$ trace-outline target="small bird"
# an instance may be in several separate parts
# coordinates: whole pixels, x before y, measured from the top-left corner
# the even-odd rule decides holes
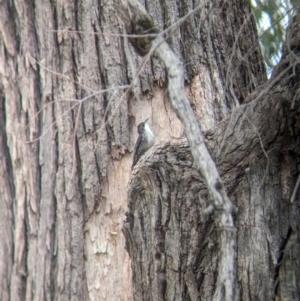
[[[145,152],[152,147],[154,143],[155,137],[152,131],[147,123],[148,119],[146,121],[139,124],[137,128],[139,135],[136,143],[134,149],[133,161],[132,168],[133,170],[133,168]]]

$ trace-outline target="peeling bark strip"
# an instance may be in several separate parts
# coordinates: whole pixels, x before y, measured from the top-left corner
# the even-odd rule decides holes
[[[184,125],[187,135],[192,154],[200,172],[203,176],[213,205],[208,210],[210,213],[216,209],[215,220],[216,224],[221,231],[220,238],[220,249],[223,251],[220,253],[218,279],[214,296],[214,300],[233,300],[234,294],[234,290],[235,272],[234,268],[236,237],[235,228],[232,216],[233,206],[226,193],[215,164],[210,155],[206,147],[203,134],[198,123],[189,101],[185,95],[184,88],[184,70],[181,62],[165,41],[163,36],[160,33],[154,41],[143,39],[142,47],[136,42],[132,43],[138,53],[142,53],[146,54],[148,49],[156,55],[165,65],[168,72],[168,88],[170,100],[174,110]],[[123,4],[122,17],[129,34],[137,34],[151,32],[155,27],[150,17],[138,1],[130,0],[125,5]]]

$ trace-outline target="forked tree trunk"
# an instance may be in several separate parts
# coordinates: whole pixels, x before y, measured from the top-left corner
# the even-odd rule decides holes
[[[125,34],[114,1],[47,1],[13,0],[0,2],[0,203],[0,300],[198,300],[211,300],[215,290],[220,252],[218,248],[219,234],[212,217],[202,213],[210,203],[201,177],[194,167],[186,140],[182,136],[183,129],[168,101],[166,73],[162,64],[154,57],[140,69],[143,60],[120,34]],[[216,162],[230,198],[236,206],[237,250],[235,300],[273,300],[299,300],[299,196],[290,202],[298,174],[298,136],[299,68],[295,64],[299,47],[299,36],[295,35],[285,53],[286,58],[271,82],[266,82],[265,70],[259,48],[255,24],[248,1],[182,1],[169,0],[142,2],[161,32],[200,5],[199,9],[167,35],[167,42],[185,65],[186,93],[206,135],[208,147]],[[130,170],[137,123],[150,117],[150,124],[156,135],[156,145],[137,165],[132,175]],[[127,242],[121,230],[129,201],[130,212],[124,230]],[[255,89],[253,102],[245,106],[240,106]],[[124,94],[136,74],[140,75],[132,89]]]

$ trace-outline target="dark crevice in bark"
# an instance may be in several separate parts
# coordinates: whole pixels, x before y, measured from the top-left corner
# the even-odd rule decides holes
[[[37,27],[32,25],[35,25],[36,24],[36,20],[35,11],[36,13],[35,2],[33,1],[29,1],[29,10],[33,11],[32,12],[31,20],[32,26],[32,31],[33,33],[34,39],[36,43],[34,46],[35,46],[36,53],[34,54],[36,55],[35,59],[38,61],[40,60],[40,56],[38,44],[39,44],[37,31]],[[35,66],[38,68],[39,68],[39,65]],[[38,71],[37,76],[40,74]],[[38,102],[37,105],[39,104]]]
[[[7,233],[7,237],[5,237],[5,241],[0,242],[3,246],[3,251],[5,244],[11,250],[11,254],[5,254],[6,258],[6,265],[3,261],[2,267],[6,266],[6,270],[7,272],[5,276],[7,285],[7,287],[4,286],[4,278],[1,283],[2,295],[5,291],[9,296],[9,292],[12,290],[11,283],[12,283],[11,279],[13,271],[12,266],[8,266],[14,262],[14,256],[16,251],[14,242],[12,243],[14,235],[14,231],[16,223],[16,218],[14,214],[14,206],[15,200],[16,188],[14,184],[14,171],[6,133],[6,100],[4,95],[2,92],[3,87],[0,82],[0,161],[3,160],[2,170],[0,171],[0,175],[2,171],[5,178],[1,180],[3,185],[5,183],[6,188],[8,192],[6,196],[7,199],[5,201],[5,195],[1,195],[1,201],[3,202],[1,206],[1,210],[11,223],[7,224],[9,230],[1,229],[2,233]]]
[[[82,193],[79,198],[81,201],[82,208],[80,208],[83,213],[84,222],[85,222],[90,218],[89,213],[86,197],[85,192],[84,194],[85,189],[84,188],[85,186],[83,182],[82,175],[82,168],[81,164],[82,160],[80,156],[79,143],[78,138],[75,136],[74,135],[75,143],[74,142],[75,151],[74,149],[76,160],[76,165],[77,169],[76,171],[76,175],[78,178],[79,191],[83,192]]]
[[[99,184],[101,188],[102,180],[103,180],[102,177],[99,164],[97,158],[96,154],[94,152],[95,167],[96,165],[97,176],[99,180]],[[95,202],[95,208],[99,205],[96,199]]]
[[[19,95],[17,104],[18,108],[18,122],[20,122],[22,117],[22,113],[24,112],[23,109],[23,103],[22,94],[19,87],[18,88],[18,97]]]
[[[103,5],[101,1],[103,0],[98,0],[98,14],[99,12],[98,19],[99,29],[102,33],[103,32],[102,25],[102,20],[105,20],[105,15],[104,17],[102,10],[101,12],[101,8]]]
[[[51,301],[54,301],[57,293],[56,293],[58,288],[57,277],[57,263],[58,265],[57,256],[57,240],[59,239],[58,230],[56,226],[57,224],[57,207],[58,209],[57,203],[57,199],[54,192],[53,197],[53,213],[54,211],[53,219],[53,223],[51,231],[52,239],[51,238],[52,244],[52,248],[50,254],[51,258],[50,262],[51,266],[51,271],[53,271],[50,276],[49,278],[50,284],[50,291]],[[57,186],[54,180],[53,187]],[[56,172],[57,170],[57,165],[55,168]],[[56,155],[55,158],[59,158]]]
[[[85,106],[83,102],[81,106],[79,104],[78,109],[78,110],[76,118],[77,125],[75,125],[77,128],[78,131],[78,127],[82,127],[83,135],[82,135],[83,137],[89,134],[88,130],[86,129],[86,125],[84,121],[85,119]],[[82,92],[80,98],[81,100],[84,96],[82,95],[86,94],[81,90],[80,91]],[[81,135],[78,135],[76,132],[75,135],[77,135],[77,138],[79,139],[82,137],[78,137]]]
[[[56,5],[54,5],[54,1],[52,0],[50,0],[51,4],[53,20],[54,30],[58,30],[58,26],[59,22],[58,17]],[[61,57],[60,52],[60,43],[58,41],[58,34],[57,32],[53,32],[52,37],[53,37],[54,47],[56,49],[57,53],[57,57]],[[55,86],[54,84],[53,86]]]
[[[289,227],[288,231],[279,248],[279,256],[277,260],[277,263],[275,267],[274,274],[274,280],[275,288],[274,295],[275,293],[274,299],[275,301],[278,292],[279,284],[279,279],[280,267],[284,257],[286,247],[293,233],[293,231],[291,227]]]
[[[80,37],[81,34],[77,31],[80,31],[79,24],[81,20],[79,18],[79,3],[81,3],[81,1],[79,2],[78,0],[74,0],[74,10],[75,16],[74,18],[75,30],[79,33],[75,33]]]
[[[77,48],[76,47],[75,39],[71,38],[71,45],[72,43],[71,50],[71,55],[73,66],[72,72],[73,80],[75,91],[75,93],[76,97],[80,97],[79,89],[80,89],[77,83],[78,73],[78,67],[76,59],[77,56],[75,52]]]
[[[24,196],[25,194],[24,207],[24,214],[25,214],[23,222],[24,224],[24,231],[23,235],[24,243],[24,248],[22,254],[22,259],[20,263],[17,268],[18,269],[16,272],[17,277],[19,277],[22,282],[21,287],[21,291],[19,295],[19,300],[20,300],[24,299],[21,297],[26,296],[26,292],[28,288],[26,284],[27,280],[28,268],[28,262],[29,246],[31,237],[31,233],[29,217],[28,210],[30,210],[30,206],[28,198],[27,199],[28,194],[27,187],[25,187],[25,191]],[[15,243],[19,244],[19,248],[20,246],[20,242]],[[15,254],[16,258],[19,254]],[[21,269],[24,268],[24,270]]]
[[[9,189],[11,197],[11,208],[13,208],[13,205],[15,197],[14,173],[14,172],[11,155],[6,133],[6,109],[5,111],[6,105],[6,100],[4,96],[1,91],[1,85],[0,87],[0,135],[1,139],[3,142],[2,146],[4,150],[0,152],[5,159],[6,163],[6,167],[7,177],[9,184]],[[14,215],[11,216],[14,218]]]

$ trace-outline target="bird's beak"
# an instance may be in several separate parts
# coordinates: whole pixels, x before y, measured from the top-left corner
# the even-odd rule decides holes
[[[148,118],[147,118],[144,123],[148,123],[146,122],[150,119]]]

